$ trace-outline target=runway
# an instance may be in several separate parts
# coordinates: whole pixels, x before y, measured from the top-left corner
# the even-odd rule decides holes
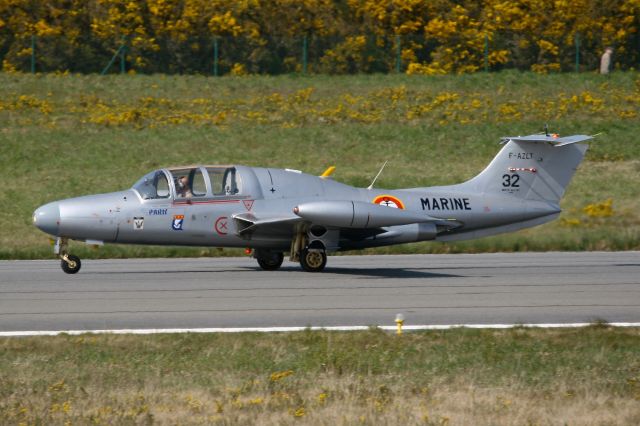
[[[324,273],[304,273],[297,264],[286,261],[278,272],[261,271],[252,258],[85,260],[78,275],[67,275],[60,270],[59,261],[0,261],[0,331],[51,330],[109,330],[116,329],[370,326],[393,326],[396,314],[403,313],[406,325],[579,323],[598,321],[640,323],[640,252],[590,252],[586,253],[533,253],[454,255],[332,256]]]

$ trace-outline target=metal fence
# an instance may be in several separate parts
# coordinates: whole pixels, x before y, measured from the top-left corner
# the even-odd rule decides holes
[[[0,51],[0,56],[9,61],[19,72],[61,72],[113,74],[130,72],[176,74],[196,74],[218,76],[233,73],[270,74],[303,73],[351,74],[356,73],[405,73],[408,64],[403,59],[403,50],[410,46],[418,62],[427,63],[435,46],[420,36],[406,36],[392,35],[384,37],[371,35],[320,37],[310,35],[296,38],[266,36],[266,42],[243,37],[214,37],[179,40],[168,38],[160,38],[154,41],[155,47],[134,45],[125,37],[113,43],[89,38],[72,43],[61,37],[48,36],[40,37],[33,36],[22,43],[22,49]],[[578,33],[575,38],[573,46],[566,46],[562,51],[562,71],[582,71],[595,68],[600,54],[593,45],[584,46]],[[486,72],[509,68],[523,69],[522,64],[491,64],[489,58],[493,49],[501,48],[499,40],[491,40],[485,35],[483,50],[476,53],[478,69]]]

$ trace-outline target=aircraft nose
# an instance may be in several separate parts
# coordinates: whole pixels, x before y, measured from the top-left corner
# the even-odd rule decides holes
[[[40,206],[33,214],[33,221],[35,226],[46,233],[57,236],[60,223],[60,212],[59,203],[55,202]]]

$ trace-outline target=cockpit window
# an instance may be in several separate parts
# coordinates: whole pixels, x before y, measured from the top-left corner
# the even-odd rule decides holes
[[[207,169],[211,183],[213,195],[217,196],[230,195],[234,195],[240,193],[239,180],[236,174],[236,169],[233,167],[211,167]]]
[[[213,195],[224,195],[224,188],[223,183],[224,169],[212,168],[207,169],[211,183]]]
[[[138,191],[141,197],[146,200],[149,199],[168,198],[170,194],[168,181],[163,171],[154,171],[141,178],[133,187],[134,189]]]
[[[171,170],[176,190],[176,198],[178,199],[183,198],[202,197],[207,195],[206,182],[203,174],[200,168],[191,168],[189,169]]]
[[[168,175],[162,170],[152,172],[142,177],[133,187],[144,200],[170,198],[172,189],[169,180],[173,182],[176,200],[210,196],[231,196],[241,193],[241,179],[235,167],[210,167],[206,168],[207,173],[203,173],[205,168],[197,167],[178,169],[169,169]]]
[[[199,168],[195,174],[194,173],[193,180],[193,187],[192,189],[194,196],[205,196],[207,192],[205,178],[203,174]]]

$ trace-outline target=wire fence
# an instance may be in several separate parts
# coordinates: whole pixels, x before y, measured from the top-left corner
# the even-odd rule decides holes
[[[21,49],[0,51],[4,63],[10,62],[15,70],[23,72],[60,72],[109,74],[134,72],[149,74],[196,74],[216,76],[231,74],[259,74],[316,73],[339,74],[372,73],[405,73],[411,62],[427,64],[432,60],[431,56],[437,46],[420,36],[378,35],[363,35],[324,37],[310,35],[295,38],[272,36],[266,36],[266,40],[256,40],[246,37],[204,37],[179,40],[172,38],[154,38],[153,44],[133,43],[125,36],[115,43],[90,38],[72,41],[60,36],[33,36],[23,41]],[[499,41],[485,36],[481,47],[470,53],[471,59],[467,59],[477,71],[489,72],[509,68],[528,70],[535,64],[546,62],[534,53],[530,58],[514,58],[499,64],[492,60],[492,52],[505,47]],[[600,53],[594,45],[584,43],[578,33],[572,46],[565,46],[559,54],[557,71],[576,72],[596,69]]]

